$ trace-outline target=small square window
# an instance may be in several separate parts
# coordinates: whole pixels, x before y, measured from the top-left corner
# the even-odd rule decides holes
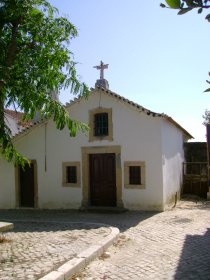
[[[70,183],[77,183],[77,170],[76,166],[67,166],[66,169],[66,173],[67,179],[66,177],[67,181],[65,182]]]
[[[145,189],[145,174],[145,162],[143,161],[125,161],[124,164],[124,180],[125,188],[130,189]]]
[[[141,185],[141,167],[139,166],[129,166],[129,184],[132,185]]]
[[[94,133],[95,136],[107,136],[108,134],[108,113],[98,113],[94,115],[95,126]]]
[[[80,187],[80,163],[78,162],[63,162],[62,165],[62,172],[63,186],[68,187]]]

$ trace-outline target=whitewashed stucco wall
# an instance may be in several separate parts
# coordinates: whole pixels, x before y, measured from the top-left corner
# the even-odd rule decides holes
[[[176,192],[179,196],[181,190],[182,184],[182,166],[184,159],[183,140],[183,136],[182,132],[173,125],[169,125],[165,120],[162,120],[162,152],[163,174],[164,198],[164,204],[169,205],[167,204],[175,203],[175,198]]]
[[[1,156],[0,161],[0,208],[4,209],[5,208],[15,208],[15,171],[14,166],[10,163],[6,162]],[[6,124],[10,127],[12,135],[14,135],[18,133],[19,132],[17,123],[16,123],[15,119],[10,116],[9,114],[5,113],[5,120]]]
[[[92,146],[121,145],[122,182],[124,206],[130,209],[162,209],[163,203],[162,176],[162,168],[160,164],[161,160],[161,136],[160,119],[149,116],[142,112],[141,113],[136,109],[121,101],[103,94],[96,94],[90,97],[87,103],[82,101],[70,108],[72,116],[76,116],[77,112],[80,111],[80,119],[84,120],[88,119],[88,111],[99,106],[106,108],[112,107],[113,133],[113,141],[95,141],[90,143],[87,138],[80,137],[77,142],[78,150],[80,146]],[[124,161],[145,161],[146,167],[146,188],[137,190],[124,188]]]
[[[160,119],[145,115],[143,112],[140,113],[126,104],[122,104],[121,106],[115,108],[113,115],[113,119],[116,125],[114,128],[115,133],[118,138],[119,143],[122,147],[122,153],[121,157],[122,165],[122,169],[124,166],[124,161],[144,161],[145,163],[146,180],[145,189],[124,189],[124,175],[123,178],[123,199],[125,206],[129,209],[142,209],[146,210],[153,209],[160,210],[162,206],[162,199],[163,195],[162,190],[162,178],[161,165],[159,164],[161,157],[161,148]]]
[[[11,163],[7,163],[4,159],[0,159],[0,209],[16,208],[15,207],[15,172],[14,167]]]
[[[84,122],[88,123],[88,111],[100,106],[106,108],[112,108],[113,134],[113,142],[108,140],[89,142],[88,136],[79,132],[77,137],[71,139],[66,128],[62,131],[58,131],[52,121],[35,128],[26,135],[18,138],[15,142],[17,149],[27,157],[37,161],[38,187],[38,208],[80,208],[82,200],[82,176],[81,177],[81,188],[62,187],[62,162],[75,161],[79,161],[81,174],[82,175],[82,162],[81,147],[106,146],[121,145],[122,185],[124,206],[129,209],[163,210],[164,206],[164,201],[174,190],[174,184],[177,188],[177,183],[169,185],[169,171],[175,176],[170,165],[176,165],[171,158],[171,146],[168,145],[168,124],[162,124],[161,118],[149,116],[124,102],[113,97],[102,94],[95,93],[86,100],[81,100],[76,102],[68,108],[71,117]],[[124,161],[144,161],[146,168],[146,185],[145,189],[124,189]],[[8,176],[4,176],[3,181],[0,175],[0,208],[15,208],[15,182],[13,176],[14,172],[14,168],[2,162],[3,168]],[[164,153],[164,172],[162,169],[162,150]],[[7,197],[3,203],[1,198],[3,191]],[[176,130],[174,138],[179,137]],[[6,191],[4,186],[10,186]],[[169,191],[166,190],[166,186],[170,187]],[[46,171],[45,168],[45,155],[46,157]],[[174,152],[176,148],[174,145]]]
[[[81,196],[81,189],[69,188],[62,187],[62,162],[68,158],[67,162],[74,160],[72,156],[71,140],[66,131],[58,131],[55,127],[53,122],[49,121],[48,123],[36,128],[26,136],[16,142],[16,147],[27,157],[32,160],[37,160],[38,193],[38,207],[41,208],[51,209],[56,208],[77,208],[80,206]],[[46,166],[45,163],[45,155],[46,157]]]

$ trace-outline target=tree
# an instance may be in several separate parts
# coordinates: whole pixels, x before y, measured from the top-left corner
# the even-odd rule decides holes
[[[161,7],[166,8],[178,9],[179,10],[178,15],[181,15],[186,13],[194,9],[198,9],[198,13],[202,13],[203,11],[204,10],[210,8],[210,0],[165,0],[168,6],[162,3],[160,5]],[[210,21],[210,15],[209,13],[206,17],[207,20]]]
[[[204,114],[203,117],[204,120],[203,125],[207,126],[205,125],[210,124],[210,111],[206,109]]]
[[[58,129],[68,128],[71,136],[75,136],[78,129],[83,131],[87,130],[87,126],[75,120],[70,119],[68,114],[63,105],[59,102],[53,99],[51,95],[52,91],[59,91],[62,89],[70,88],[71,93],[81,96],[87,96],[88,92],[87,86],[79,81],[76,74],[75,65],[72,52],[68,49],[71,39],[77,36],[77,31],[73,24],[63,17],[59,17],[57,9],[53,7],[45,0],[0,0],[0,48],[1,52],[0,59],[0,146],[1,152],[7,160],[23,166],[26,160],[15,148],[12,141],[11,131],[5,122],[4,115],[4,109],[12,105],[25,113],[25,120],[32,119],[37,111],[39,111],[41,118],[53,118]]]

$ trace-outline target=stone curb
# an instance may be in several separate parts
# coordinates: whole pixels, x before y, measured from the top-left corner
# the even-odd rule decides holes
[[[106,251],[108,247],[112,245],[117,239],[119,235],[120,232],[118,228],[112,227],[108,227],[111,229],[111,233],[101,241],[99,242],[98,242],[79,254],[75,257],[61,266],[56,270],[49,273],[43,277],[38,280],[68,280],[76,273],[85,268],[91,261],[100,256]]]
[[[1,222],[0,223],[0,232],[8,231],[13,229],[14,228],[14,224],[13,223]]]

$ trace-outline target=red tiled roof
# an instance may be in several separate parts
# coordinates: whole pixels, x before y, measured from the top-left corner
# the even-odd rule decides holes
[[[26,127],[32,124],[32,121],[23,121],[23,119],[24,113],[22,112],[14,111],[16,110],[5,109],[4,111],[14,119],[16,120],[18,124],[24,127]]]
[[[20,112],[8,109],[3,110],[6,112],[4,113],[6,113],[18,121],[21,121],[24,115],[24,113],[22,112]]]
[[[144,107],[114,92],[108,89],[106,89],[99,87],[94,88],[91,88],[91,92],[97,92],[95,91],[99,90],[103,91],[106,94],[112,96],[117,99],[130,105],[136,108],[142,112],[143,112],[149,116],[149,115],[153,117],[160,117],[166,120],[175,126],[179,129],[184,132],[184,134],[188,136],[189,139],[193,139],[194,137],[180,125],[177,122],[167,115],[163,113],[157,113],[147,109]],[[66,107],[68,107],[77,102],[82,98],[78,97],[68,103],[66,103]]]
[[[117,99],[128,104],[133,107],[138,109],[140,112],[144,112],[144,113],[153,117],[158,117],[162,118],[166,120],[179,129],[190,139],[194,137],[180,125],[174,120],[170,117],[163,113],[157,113],[147,109],[144,107],[134,102],[129,100],[118,94],[109,90],[99,87],[95,88],[91,88],[90,92],[92,93],[98,91],[96,90],[100,90],[102,91],[106,94],[112,96]],[[33,128],[41,123],[43,123],[47,119],[43,119],[34,123],[31,121],[27,122],[25,126],[22,122],[21,124],[23,128],[20,133],[19,132],[16,136],[22,133],[23,133],[29,129],[33,129]],[[83,97],[77,97],[72,100],[71,101],[66,103],[65,106],[67,108],[75,103],[79,102],[82,98]],[[22,117],[23,117],[24,113],[12,111],[13,110],[7,110],[6,108],[5,112],[9,111],[13,112],[9,115],[15,114],[13,115],[17,114],[16,117],[17,119],[18,117],[20,122]]]

